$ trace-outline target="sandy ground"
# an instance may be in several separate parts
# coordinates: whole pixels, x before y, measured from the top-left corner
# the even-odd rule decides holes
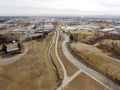
[[[109,90],[103,86],[91,78],[87,75],[83,73],[82,73],[74,79],[71,83],[66,86],[63,90]]]

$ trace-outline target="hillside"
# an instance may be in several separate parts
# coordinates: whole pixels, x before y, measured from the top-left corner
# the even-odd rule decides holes
[[[47,55],[47,51],[51,40],[51,36],[49,35],[42,41],[31,41],[31,44],[29,44],[33,47],[27,52],[27,54],[18,61],[12,64],[6,66],[0,67],[0,90],[47,90],[54,90],[56,87],[56,79],[52,68],[49,62]]]
[[[77,57],[82,58],[81,62],[82,62],[94,69],[99,72],[102,73],[111,79],[120,84],[119,81],[120,83],[120,72],[119,67],[120,69],[120,64],[119,60],[111,57],[104,53],[103,52],[103,51],[99,49],[92,45],[88,45],[83,43],[78,42],[80,43],[71,43],[70,46],[72,48],[72,52],[74,52],[74,53]]]

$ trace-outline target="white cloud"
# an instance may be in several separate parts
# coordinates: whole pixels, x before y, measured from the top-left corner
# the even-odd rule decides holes
[[[120,7],[120,2],[117,0],[1,0],[0,3],[0,15],[60,15],[58,14],[63,15],[61,14],[68,15],[76,15],[87,14],[87,15],[91,14],[95,14],[98,15],[96,14],[104,15],[102,14],[112,15],[116,15],[114,14],[118,15],[120,14],[120,10],[118,9],[120,9],[119,5]]]

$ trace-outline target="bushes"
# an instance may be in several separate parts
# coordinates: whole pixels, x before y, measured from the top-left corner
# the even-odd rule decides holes
[[[69,40],[72,41],[73,41],[73,35],[72,34],[69,36]]]
[[[20,42],[19,41],[17,45],[18,47],[20,52],[23,52],[24,51],[24,47],[22,43]]]
[[[120,40],[120,35],[114,34],[106,34],[101,36],[96,36],[90,39],[89,41],[92,46],[94,44],[105,39]]]
[[[97,46],[105,51],[118,55],[120,55],[120,46],[119,45],[120,41],[113,40],[115,41],[111,40],[104,40],[100,42],[99,41],[99,46]]]
[[[6,53],[7,53],[7,46],[4,44],[2,47],[2,51]]]

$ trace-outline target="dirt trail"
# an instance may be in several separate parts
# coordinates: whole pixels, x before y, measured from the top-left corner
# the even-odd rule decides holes
[[[81,70],[78,71],[70,77],[65,78],[62,84],[57,90],[61,90],[73,80],[83,71]]]

